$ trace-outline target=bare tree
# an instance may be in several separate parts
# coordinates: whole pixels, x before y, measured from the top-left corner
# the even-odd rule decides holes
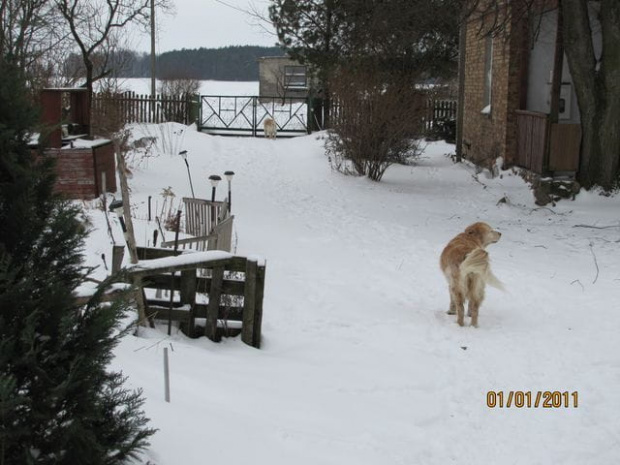
[[[63,42],[66,38],[62,26],[62,19],[52,4],[46,0],[0,0],[0,54],[4,57],[10,57],[13,62],[23,70],[31,90],[35,91],[40,88],[52,82],[58,61],[58,53],[63,49]]]
[[[55,5],[66,22],[71,37],[81,54],[85,70],[85,86],[91,96],[94,82],[108,75],[112,71],[106,59],[110,56],[101,52],[110,47],[118,41],[120,36],[126,33],[126,28],[132,25],[147,27],[150,25],[150,14],[151,0],[54,0]],[[157,6],[161,9],[168,9],[168,0],[157,0]],[[104,56],[104,61],[97,66],[96,59],[99,59]]]

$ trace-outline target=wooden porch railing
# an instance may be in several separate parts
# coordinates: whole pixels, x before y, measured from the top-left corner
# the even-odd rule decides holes
[[[579,161],[581,137],[581,128],[579,124],[556,123],[550,124],[548,114],[523,110],[517,110],[517,151],[515,164],[538,174],[545,175],[555,172],[577,172],[579,165]]]
[[[544,113],[521,110],[517,110],[517,145],[516,164],[522,167],[539,174],[542,174],[545,168],[545,161],[547,149],[547,135],[548,115]]]

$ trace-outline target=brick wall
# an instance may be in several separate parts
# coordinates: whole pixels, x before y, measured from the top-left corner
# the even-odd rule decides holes
[[[45,154],[56,159],[56,166],[57,178],[55,190],[65,195],[69,198],[91,199],[96,196],[95,170],[93,152],[90,148],[82,149],[47,149]]]
[[[511,34],[511,29],[517,30],[509,25],[506,32],[493,38],[491,110],[490,114],[483,114],[485,77],[485,37],[480,32],[480,20],[468,23],[466,42],[465,58],[464,108],[463,123],[463,152],[467,158],[482,166],[488,167],[501,155],[509,166],[515,158],[516,144],[516,119],[515,110],[520,107],[521,89],[521,81],[523,76],[522,55],[522,41],[523,35],[519,33]]]
[[[113,146],[110,142],[93,147],[65,149],[49,149],[44,153],[56,159],[56,168],[57,178],[55,190],[72,199],[92,199],[101,194],[101,173],[106,172],[106,190],[111,193],[116,191],[115,167]]]

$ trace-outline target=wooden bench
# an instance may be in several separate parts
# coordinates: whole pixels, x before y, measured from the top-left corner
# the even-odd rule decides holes
[[[197,251],[218,250],[229,252],[232,250],[232,229],[234,216],[229,216],[214,226],[211,234],[183,239],[176,241],[178,247],[182,249],[192,249]],[[175,246],[175,240],[162,242],[161,246],[165,248],[170,248]]]

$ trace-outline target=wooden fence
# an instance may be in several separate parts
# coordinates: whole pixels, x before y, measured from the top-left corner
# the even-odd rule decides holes
[[[279,132],[308,133],[311,129],[306,120],[308,106],[305,101],[293,99],[275,108],[275,102],[283,100],[280,98],[207,96],[167,96],[157,95],[154,99],[147,95],[138,95],[132,91],[120,94],[98,93],[93,94],[93,112],[95,121],[108,115],[123,123],[159,123],[172,121],[187,125],[199,121],[199,126],[202,130],[213,131],[231,131],[238,135],[257,135],[266,115],[278,120]],[[446,124],[454,126],[457,112],[457,102],[453,100],[441,100],[430,98],[427,102],[424,124],[426,132],[444,131]],[[331,105],[331,112],[337,116],[339,108],[335,98]],[[266,101],[270,102],[271,108],[266,106]],[[320,106],[312,111],[320,111]]]
[[[175,122],[187,125],[196,122],[199,104],[192,95],[182,96],[168,96],[158,95],[154,98],[148,95],[140,95],[133,92],[126,92],[121,94],[99,93],[94,93],[92,103],[95,120],[108,116],[116,119],[123,123],[152,123]]]
[[[439,122],[456,121],[457,113],[457,101],[453,100],[443,100],[429,99],[427,102],[427,107],[425,121],[425,127],[427,131],[431,130],[436,127]]]
[[[260,349],[265,275],[266,266],[263,261],[216,251],[185,254],[176,261],[168,258],[180,255],[180,251],[162,249],[138,247],[139,263],[128,268],[130,278],[140,278],[143,288],[167,291],[173,290],[178,292],[178,299],[171,300],[147,296],[147,316],[153,319],[178,321],[182,331],[190,337],[198,337],[203,335],[214,341],[219,341],[222,337],[241,336],[243,342]],[[207,276],[202,276],[198,271],[207,270]]]

